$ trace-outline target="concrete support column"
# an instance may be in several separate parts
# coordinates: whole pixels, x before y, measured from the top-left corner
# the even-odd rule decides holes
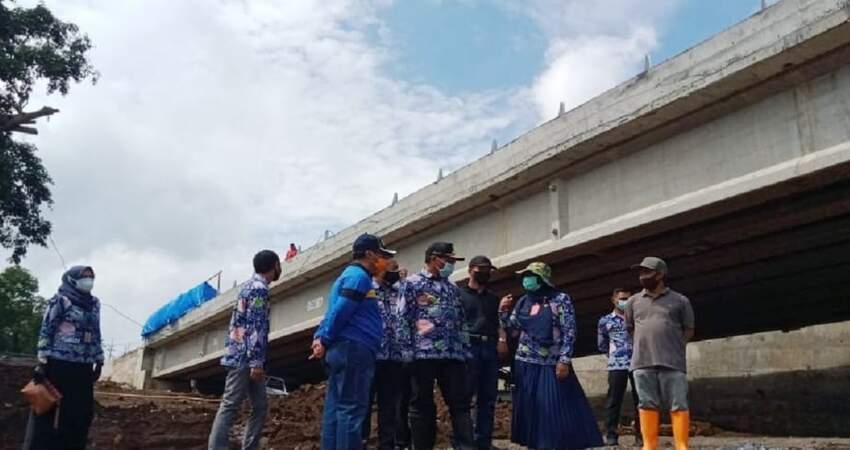
[[[147,389],[151,387],[152,383],[152,376],[154,364],[155,350],[144,345],[139,351],[137,358],[137,367],[136,376],[133,382],[133,386],[138,389]]]
[[[814,111],[811,99],[811,83],[803,83],[794,88],[793,93],[797,115],[797,128],[801,154],[806,155],[811,153],[816,150],[815,140],[816,118],[816,111]]]

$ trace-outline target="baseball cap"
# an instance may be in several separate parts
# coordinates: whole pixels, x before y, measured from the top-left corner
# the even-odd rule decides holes
[[[438,256],[444,257],[458,261],[462,261],[466,258],[455,255],[454,251],[453,244],[449,242],[433,242],[426,250],[426,258],[433,255]]]
[[[491,261],[487,256],[479,255],[472,258],[469,263],[469,267],[488,267],[494,270],[498,269],[492,265]]]
[[[635,270],[640,268],[644,268],[662,273],[667,273],[668,269],[666,262],[660,258],[656,257],[649,256],[644,258],[639,264],[632,265],[631,269]]]
[[[366,233],[359,236],[355,241],[353,245],[353,253],[362,253],[368,250],[380,253],[387,257],[391,257],[395,255],[397,251],[387,249],[381,239],[377,236]]]
[[[531,273],[538,276],[548,285],[552,287],[556,287],[551,279],[552,271],[550,266],[542,262],[532,262],[525,268],[515,273],[520,274]]]

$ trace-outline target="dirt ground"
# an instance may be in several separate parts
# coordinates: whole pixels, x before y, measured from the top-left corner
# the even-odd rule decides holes
[[[96,417],[90,433],[90,449],[203,449],[218,405],[216,398],[161,391],[137,391],[126,389],[111,383],[99,383],[96,388]],[[324,385],[308,385],[297,390],[287,397],[271,397],[269,414],[264,433],[265,448],[278,450],[287,449],[318,449],[320,421],[324,394]],[[692,428],[692,448],[756,449],[773,448],[801,448],[850,449],[850,439],[772,438],[756,437],[726,433],[707,424],[696,422]],[[28,411],[18,392],[29,378],[31,368],[0,365],[0,449],[20,449],[26,426]],[[520,449],[508,443],[510,421],[510,404],[500,401],[497,412],[496,429],[497,447],[508,449]],[[448,448],[447,437],[451,434],[447,409],[440,404],[438,416],[439,447]],[[242,414],[240,420],[232,431],[231,448],[239,448],[238,441],[246,414]],[[624,427],[621,448],[630,448],[633,441],[632,430]],[[669,428],[665,427],[662,433],[669,435]],[[669,448],[669,437],[663,440]]]

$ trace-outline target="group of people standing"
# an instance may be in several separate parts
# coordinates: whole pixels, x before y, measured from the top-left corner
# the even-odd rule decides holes
[[[328,296],[328,309],[312,341],[310,359],[322,360],[329,375],[321,429],[322,449],[363,449],[369,433],[368,417],[375,403],[378,411],[378,449],[433,449],[436,442],[435,385],[439,389],[451,417],[453,448],[491,450],[499,369],[510,353],[508,341],[516,343],[513,374],[511,441],[533,449],[567,449],[617,445],[622,401],[629,380],[638,410],[635,420],[642,433],[637,442],[648,450],[657,449],[660,410],[670,409],[676,450],[687,450],[689,422],[685,370],[685,343],[693,336],[694,318],[688,298],[666,287],[667,263],[651,256],[633,267],[644,290],[632,295],[627,289],[614,289],[612,313],[599,319],[598,350],[608,354],[609,383],[605,438],[603,442],[590,406],[571,364],[577,329],[575,312],[570,296],[556,287],[549,265],[535,261],[518,272],[524,294],[515,300],[511,294],[500,299],[487,287],[496,268],[486,256],[476,256],[468,262],[469,281],[461,288],[449,279],[464,258],[456,254],[452,242],[435,242],[426,248],[422,270],[408,275],[377,235],[363,234],[353,244],[351,261],[334,282]],[[251,415],[245,429],[243,449],[257,449],[266,407],[262,372],[268,336],[268,285],[280,276],[280,261],[272,251],[262,251],[254,259],[256,275],[242,287],[235,306],[222,364],[229,368],[225,390],[210,438],[210,450],[227,449],[227,436],[235,415],[246,396],[252,403]]]
[[[511,441],[533,449],[570,449],[617,445],[621,406],[627,383],[631,383],[644,450],[657,450],[660,411],[670,410],[676,450],[687,450],[689,430],[685,346],[694,333],[694,315],[688,298],[666,287],[667,264],[651,256],[634,266],[643,289],[633,295],[627,289],[615,289],[612,296],[613,310],[598,321],[598,349],[608,355],[609,386],[604,441],[571,363],[577,328],[571,296],[555,287],[550,266],[536,261],[518,272],[524,294],[515,300],[511,294],[500,299],[487,287],[496,268],[486,256],[477,256],[468,261],[469,282],[461,288],[449,279],[464,258],[456,254],[452,242],[435,242],[426,249],[423,269],[408,276],[378,236],[363,234],[353,244],[352,260],[331,286],[328,309],[313,339],[310,358],[323,361],[329,376],[320,436],[322,449],[361,449],[365,444],[364,424],[373,404],[377,404],[379,449],[433,449],[436,442],[435,384],[439,389],[451,416],[453,448],[491,450],[499,368],[510,354],[508,341],[516,343],[513,377]],[[94,269],[80,266],[64,273],[61,287],[48,304],[39,340],[39,362],[32,377],[38,382],[49,380],[64,396],[60,407],[70,413],[37,415],[32,422],[32,449],[84,449],[93,415],[93,384],[99,377],[103,359],[99,319],[99,301],[92,294]],[[230,323],[222,364],[227,370],[224,393],[208,439],[210,450],[227,449],[229,431],[245,398],[251,401],[251,412],[244,431],[242,449],[258,449],[267,411],[265,369],[269,330],[269,287],[282,273],[279,255],[266,249],[253,257],[254,276],[240,287]]]
[[[571,364],[577,329],[574,307],[568,294],[556,288],[549,265],[535,261],[518,272],[524,293],[516,302],[511,294],[499,299],[488,287],[495,268],[487,256],[477,256],[468,261],[468,283],[461,288],[449,279],[464,258],[456,254],[451,242],[435,242],[426,248],[422,270],[408,275],[394,259],[395,252],[386,248],[378,237],[364,233],[354,242],[352,263],[344,269],[330,290],[328,311],[314,337],[311,358],[324,360],[329,377],[322,428],[322,449],[362,449],[369,430],[368,419],[375,399],[378,407],[378,449],[433,449],[436,442],[435,385],[439,389],[451,417],[453,448],[491,450],[499,370],[509,355],[508,341],[517,343],[512,367],[513,383],[511,441],[533,449],[585,448],[617,444],[622,400],[629,379],[639,408],[636,419],[645,448],[657,448],[659,410],[671,408],[677,450],[687,449],[688,422],[684,348],[693,331],[693,314],[688,299],[664,286],[667,272],[665,261],[650,257],[634,266],[644,290],[634,295],[624,289],[614,290],[614,310],[599,323],[599,347],[609,355],[609,396],[607,404],[606,435],[604,442],[589,404]]]

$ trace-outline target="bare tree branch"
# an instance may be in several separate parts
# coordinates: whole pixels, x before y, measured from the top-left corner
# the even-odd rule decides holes
[[[60,110],[46,106],[36,111],[10,115],[0,115],[0,132],[6,131],[21,132],[29,134],[37,134],[34,128],[28,127],[23,127],[22,125],[34,124],[36,119],[57,113]]]
[[[27,127],[20,125],[15,127],[8,130],[8,131],[25,133],[26,134],[37,135],[38,133],[37,129],[36,129],[32,127]]]

